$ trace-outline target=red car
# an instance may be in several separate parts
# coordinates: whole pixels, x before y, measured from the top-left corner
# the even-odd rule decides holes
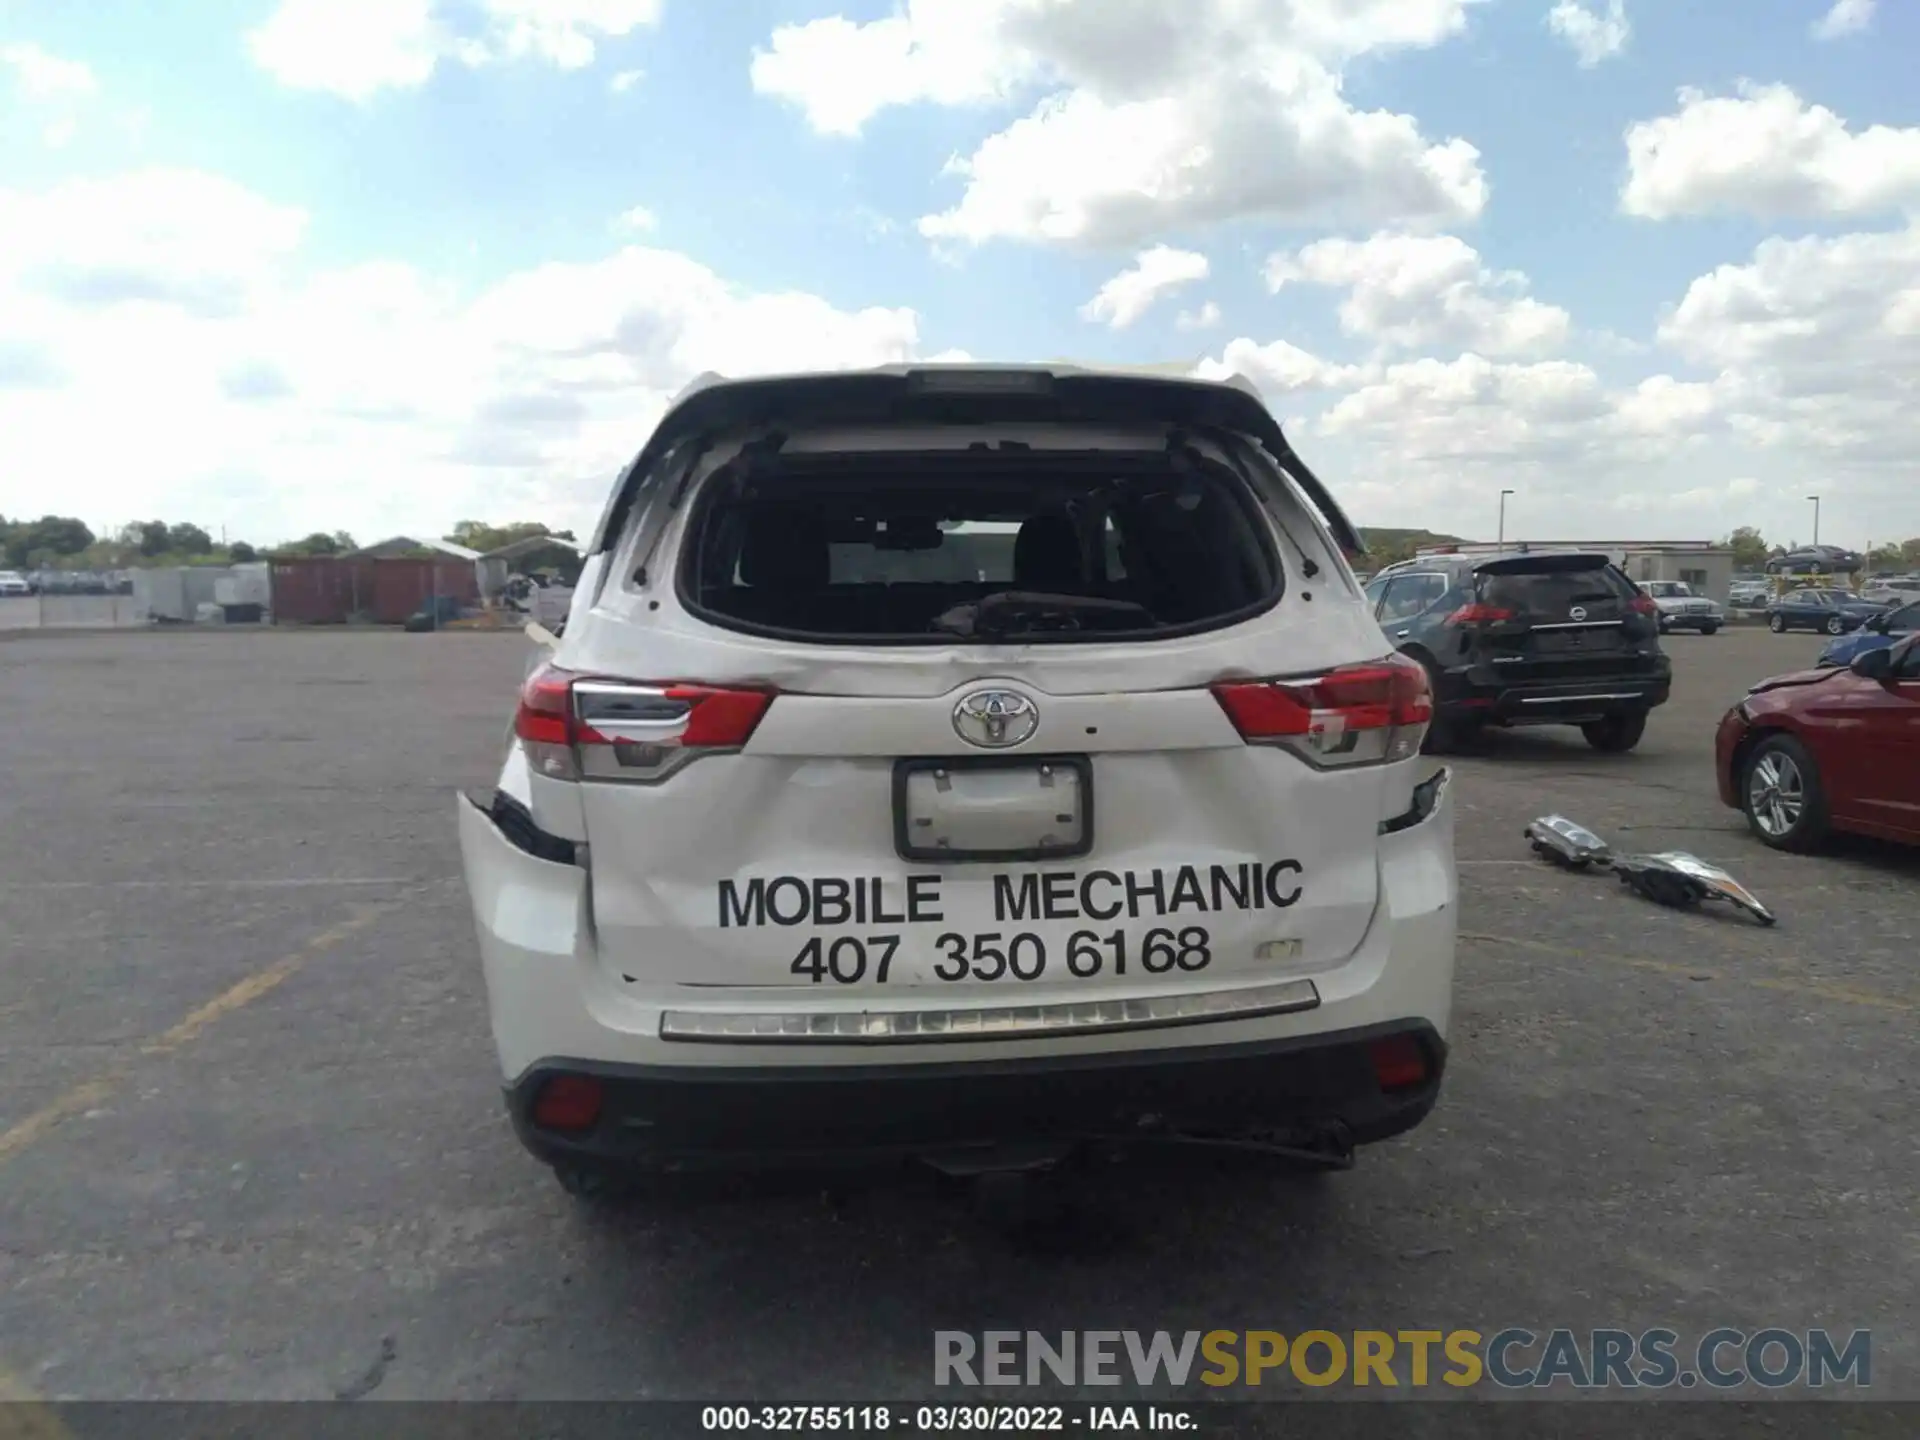
[[[1715,738],[1719,794],[1724,804],[1743,811],[1759,840],[1779,849],[1803,851],[1815,848],[1830,831],[1839,830],[1920,845],[1920,635],[1891,646],[1861,653],[1849,665],[1787,674],[1763,681],[1722,718]]]

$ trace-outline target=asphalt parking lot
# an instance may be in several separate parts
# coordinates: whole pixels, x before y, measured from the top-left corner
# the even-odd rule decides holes
[[[608,1222],[589,1219],[515,1146],[502,1115],[452,825],[454,788],[491,780],[527,645],[520,636],[281,633],[54,635],[0,641],[0,1370],[14,1390],[73,1398],[725,1398],[846,1400],[927,1394],[935,1329],[1496,1328],[1872,1328],[1874,1393],[1920,1399],[1920,1158],[1911,1121],[1920,986],[1911,935],[1920,856],[1861,844],[1818,859],[1767,853],[1713,796],[1712,722],[1752,679],[1809,662],[1823,639],[1741,630],[1672,638],[1677,690],[1635,755],[1598,756],[1569,731],[1497,736],[1458,762],[1463,939],[1449,1086],[1428,1125],[1316,1181],[1247,1166],[1153,1167],[1083,1196],[1075,1224],[1043,1243],[1012,1244],[930,1186],[745,1188],[686,1194]],[[1599,877],[1559,874],[1528,858],[1520,827],[1555,808],[1634,848],[1683,847],[1727,864],[1782,916],[1771,932],[1736,916],[1660,911]]]

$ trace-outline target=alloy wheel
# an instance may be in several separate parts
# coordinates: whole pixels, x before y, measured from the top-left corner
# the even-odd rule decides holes
[[[1748,782],[1748,807],[1755,823],[1767,836],[1778,839],[1789,835],[1800,822],[1806,807],[1805,778],[1794,760],[1778,750],[1761,757],[1753,767]]]

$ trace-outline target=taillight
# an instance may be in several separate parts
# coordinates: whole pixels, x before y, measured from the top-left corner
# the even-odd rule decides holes
[[[1515,613],[1511,609],[1477,603],[1470,603],[1457,608],[1448,618],[1447,623],[1456,625],[1467,624],[1508,622],[1515,618]]]
[[[1644,616],[1655,616],[1659,613],[1657,603],[1649,596],[1642,592],[1635,594],[1629,602],[1628,607],[1632,612]]]
[[[530,675],[523,685],[516,714],[514,729],[534,771],[551,778],[570,780],[579,778],[572,747],[572,726],[571,673],[550,665],[542,665]]]
[[[536,772],[557,780],[602,779],[648,783],[663,779],[699,754],[739,748],[747,742],[773,700],[771,692],[688,683],[653,684],[579,676],[553,665],[543,665],[528,678],[522,691],[514,728]]]
[[[1432,697],[1426,670],[1416,661],[1398,654],[1376,661],[1340,667],[1317,676],[1215,684],[1211,692],[1247,742],[1285,746],[1318,768],[1388,763],[1416,755],[1432,718]]]

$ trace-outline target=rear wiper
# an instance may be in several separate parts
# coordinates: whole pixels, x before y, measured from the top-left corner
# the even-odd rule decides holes
[[[1136,628],[1158,624],[1155,615],[1145,607],[1131,602],[1080,596],[1034,592],[1005,591],[949,609],[931,621],[930,629],[967,638],[1002,638],[1016,633],[1073,631],[1081,629],[1083,620],[1092,621],[1097,628]]]

